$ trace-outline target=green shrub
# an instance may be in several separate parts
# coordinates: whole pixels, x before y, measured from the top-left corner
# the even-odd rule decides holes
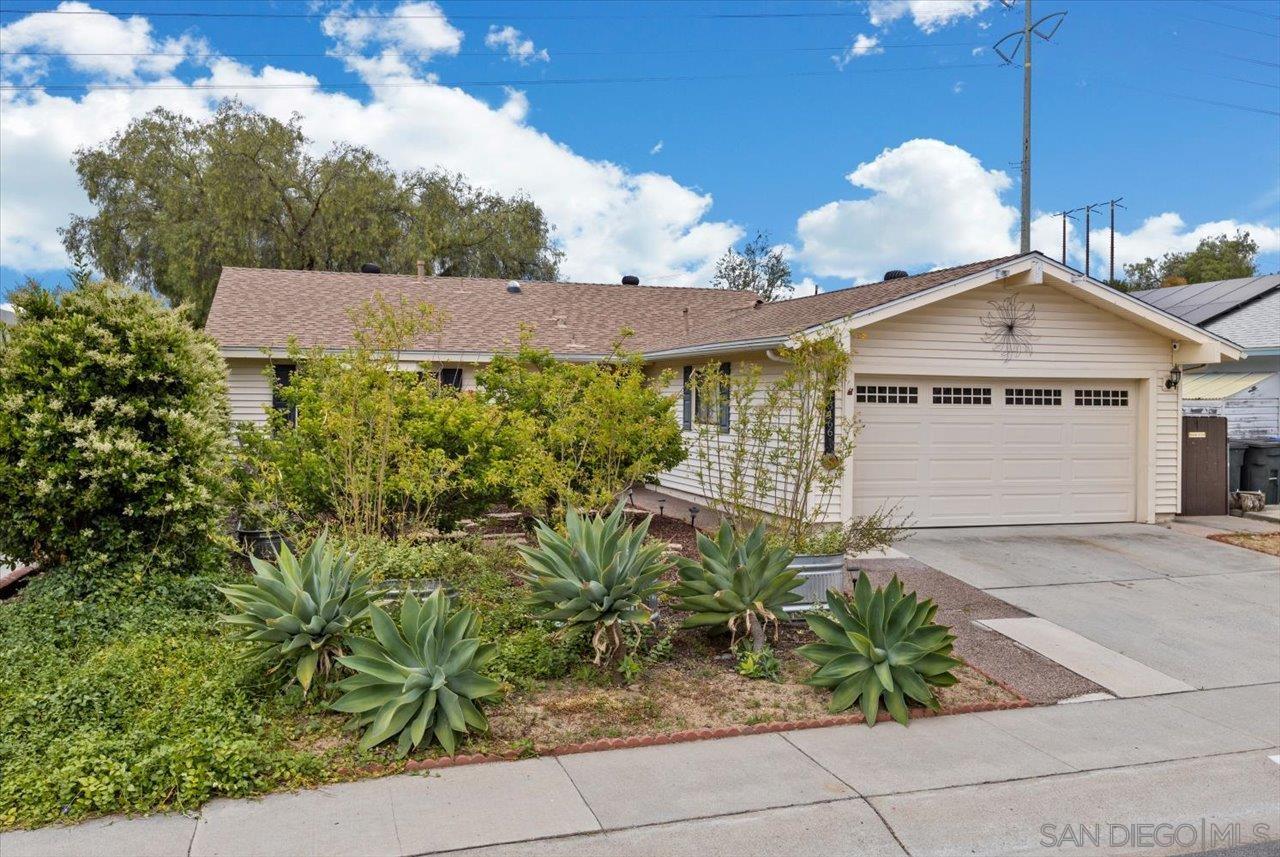
[[[262,659],[272,664],[269,671],[287,668],[307,693],[315,676],[327,677],[334,657],[342,653],[345,637],[369,615],[368,577],[353,573],[352,557],[339,550],[329,550],[326,534],[317,538],[299,561],[286,544],[281,549],[276,564],[251,556],[256,575],[250,583],[229,584],[218,588],[240,612],[221,619],[233,628],[236,638],[255,647]]]
[[[516,462],[537,432],[525,414],[500,408],[432,381],[425,372],[403,371],[401,352],[442,329],[442,318],[428,305],[393,304],[379,296],[352,316],[354,345],[340,354],[290,347],[288,356],[298,367],[279,395],[297,417],[292,425],[280,411],[269,414],[269,427],[240,426],[240,469],[254,480],[279,486],[285,504],[306,520],[329,518],[346,535],[395,535],[424,527],[445,527],[509,498]]]
[[[225,369],[212,339],[193,329],[182,312],[168,309],[147,294],[102,281],[56,295],[32,285],[14,295],[19,320],[0,342],[0,521],[0,555],[49,567],[67,562],[84,571],[126,575],[168,569],[198,570],[220,557],[215,537],[224,513],[228,425]]]
[[[961,662],[950,656],[955,638],[947,627],[933,623],[938,607],[929,599],[919,602],[915,593],[904,593],[896,574],[887,586],[873,589],[866,574],[860,574],[852,598],[830,589],[827,598],[831,616],[814,613],[805,616],[810,629],[824,642],[803,646],[797,651],[819,667],[805,683],[834,690],[829,708],[835,714],[859,702],[868,727],[875,724],[882,695],[886,709],[894,719],[905,726],[908,720],[907,697],[936,711],[939,706],[931,686],[945,687],[957,683],[951,671]]]
[[[523,455],[516,457],[512,484],[515,504],[558,522],[569,506],[591,510],[605,509],[629,485],[680,464],[686,456],[680,427],[672,414],[674,398],[660,391],[661,382],[646,376],[640,359],[623,351],[621,339],[609,359],[599,363],[570,363],[554,359],[549,352],[532,347],[526,333],[516,354],[499,354],[477,373],[478,395],[506,412],[522,414],[532,421],[532,442]]]
[[[376,605],[370,610],[375,639],[353,638],[350,642],[352,654],[338,660],[355,673],[338,684],[346,692],[331,708],[356,715],[352,724],[365,729],[359,745],[362,751],[396,737],[400,756],[434,738],[449,754],[455,752],[458,735],[465,736],[470,729],[486,731],[489,726],[478,704],[498,693],[499,683],[477,672],[497,655],[497,647],[476,637],[477,618],[469,608],[451,612],[449,598],[439,588],[423,602],[410,595],[403,602],[398,623]]]
[[[753,649],[760,653],[766,646],[765,626],[771,622],[777,627],[785,606],[798,603],[803,599],[793,591],[803,583],[797,571],[787,567],[794,556],[784,548],[767,546],[765,524],[757,524],[745,539],[739,539],[727,519],[722,522],[715,541],[700,533],[696,536],[701,557],[699,563],[680,556],[675,561],[682,581],[671,591],[678,599],[676,609],[690,611],[682,626],[727,625],[731,632],[731,648],[735,645],[741,621],[741,630],[751,635]]]
[[[634,528],[624,525],[625,504],[619,503],[607,518],[601,515],[582,517],[570,506],[565,520],[567,538],[540,521],[535,529],[539,546],[518,548],[530,571],[520,576],[529,584],[531,608],[537,618],[563,623],[570,631],[591,628],[595,664],[621,654],[624,642],[624,625],[649,623],[652,614],[646,602],[665,588],[659,579],[669,566],[661,544],[645,542],[651,517]]]
[[[313,783],[325,777],[324,760],[291,747],[284,727],[293,712],[256,667],[234,656],[239,646],[216,631],[217,577],[153,574],[143,583],[101,581],[93,588],[70,568],[38,575],[20,595],[0,605],[0,828],[46,824],[96,813],[194,808],[217,795],[240,796]]]
[[[772,649],[767,646],[757,650],[751,646],[739,644],[734,650],[736,670],[738,674],[751,679],[765,680],[777,682],[781,677],[781,665]]]

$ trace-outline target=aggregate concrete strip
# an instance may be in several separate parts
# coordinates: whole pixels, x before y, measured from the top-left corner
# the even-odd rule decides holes
[[[901,857],[905,853],[871,807],[863,799],[851,798],[826,803],[749,812],[734,815],[611,831],[598,834],[454,852],[459,857],[520,857],[534,853],[542,857],[597,857],[604,854],[619,857],[652,857],[657,854],[672,857],[828,857],[835,855]]]
[[[1280,659],[1276,659],[1276,642],[1280,633],[1280,617],[1276,610],[1239,602],[1210,589],[1199,589],[1165,579],[1000,590],[999,596],[1034,614],[1068,628],[1096,642],[1198,688],[1221,687],[1280,681]]]
[[[300,792],[272,794],[258,800],[215,799],[204,807],[190,850],[191,857],[324,857],[353,854],[396,857],[401,854],[391,802],[398,778],[386,778],[338,785]]]
[[[1202,718],[1174,706],[1168,697],[1141,698],[1058,706],[1040,711],[1036,718],[1017,717],[1020,711],[981,713],[978,718],[1079,770],[1099,769],[1259,749],[1270,746],[1265,741]]]
[[[1071,772],[1076,769],[973,716],[913,720],[907,729],[895,723],[883,723],[871,729],[864,726],[826,728],[785,733],[786,740],[864,796]]]
[[[93,820],[69,827],[54,826],[28,831],[0,832],[0,854],[4,857],[111,857],[186,857],[197,822],[196,818],[178,814],[164,814],[131,819],[117,816]]]
[[[401,853],[407,855],[599,831],[601,826],[556,758],[540,758],[512,762],[451,768],[429,775],[389,778],[390,794]]]
[[[1280,682],[1210,690],[1169,696],[1165,698],[1169,704],[1204,719],[1209,720],[1266,742],[1270,747],[1280,747]]]
[[[1114,841],[1113,853],[1157,854],[1207,850],[1280,838],[1280,766],[1271,762],[1263,752],[1250,752],[1025,780],[868,798],[912,855],[1037,854],[1059,850],[1073,854],[1099,853],[1109,848],[1076,847],[1079,837],[1099,833],[1103,847]],[[1153,836],[1157,824],[1171,837],[1177,832],[1182,840],[1169,847],[1133,841],[1138,835]],[[1221,838],[1210,838],[1215,829]]]
[[[980,620],[980,624],[1007,637],[1082,676],[1118,696],[1130,697],[1192,690],[1191,686],[1099,644],[1083,636],[1040,617]]]
[[[610,829],[737,813],[753,810],[821,802],[854,795],[854,791],[808,759],[778,734],[766,734],[684,744],[648,747],[564,756],[559,760],[605,829]]]

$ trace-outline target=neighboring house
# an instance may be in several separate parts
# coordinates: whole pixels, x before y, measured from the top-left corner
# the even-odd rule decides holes
[[[1183,412],[1189,415],[1219,415],[1227,417],[1229,437],[1238,439],[1280,435],[1280,274],[1269,275],[1134,292],[1135,297],[1229,340],[1243,349],[1246,356],[1238,362],[1193,367],[1183,381]]]
[[[569,361],[604,357],[623,325],[636,332],[628,346],[642,353],[655,374],[670,368],[677,418],[689,430],[701,409],[681,380],[693,366],[716,360],[737,372],[744,363],[759,363],[766,377],[782,370],[775,349],[811,335],[834,334],[852,350],[839,410],[864,426],[837,495],[827,498],[827,519],[837,522],[897,501],[922,526],[1128,521],[1156,521],[1180,510],[1180,388],[1170,380],[1172,368],[1237,359],[1241,352],[1222,338],[1032,252],[775,303],[759,303],[751,293],[702,289],[241,269],[224,269],[207,323],[229,365],[234,418],[261,421],[273,398],[265,366],[284,357],[288,339],[335,349],[351,344],[348,311],[377,294],[430,302],[449,316],[444,330],[403,358],[431,369],[459,368],[463,387],[474,384],[474,366],[516,343],[522,323],[534,327],[534,343]],[[693,461],[660,475],[663,490],[705,505]]]

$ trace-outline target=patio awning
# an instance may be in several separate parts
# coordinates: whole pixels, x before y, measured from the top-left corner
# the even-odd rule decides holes
[[[1183,376],[1183,398],[1198,400],[1218,400],[1227,398],[1262,382],[1270,378],[1273,373],[1206,373]]]

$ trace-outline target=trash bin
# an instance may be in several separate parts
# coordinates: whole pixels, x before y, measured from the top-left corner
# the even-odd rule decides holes
[[[1269,506],[1280,503],[1280,441],[1251,441],[1248,448],[1245,452],[1240,485],[1243,490],[1259,491],[1263,493]]]
[[[1229,441],[1228,472],[1229,492],[1234,493],[1241,490],[1241,477],[1244,464],[1245,454],[1249,446],[1248,441]]]

